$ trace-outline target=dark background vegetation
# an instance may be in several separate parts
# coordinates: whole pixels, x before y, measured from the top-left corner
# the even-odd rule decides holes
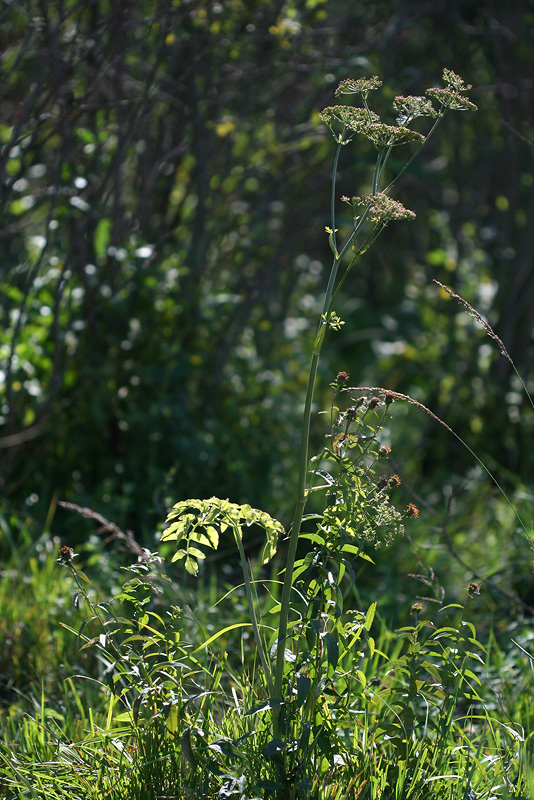
[[[479,327],[436,288],[433,278],[443,281],[488,316],[532,390],[534,290],[534,9],[530,3],[309,0],[206,1],[96,0],[6,3],[0,15],[2,62],[0,109],[1,175],[0,485],[5,535],[16,536],[18,522],[32,518],[37,533],[49,529],[71,544],[83,540],[88,529],[82,519],[54,506],[58,499],[89,506],[128,529],[150,548],[170,502],[213,494],[264,508],[288,525],[292,509],[300,414],[311,342],[331,259],[326,233],[334,140],[317,116],[343,78],[380,75],[385,85],[371,102],[387,116],[395,94],[419,94],[439,83],[444,66],[471,82],[478,114],[452,114],[396,187],[395,196],[418,213],[415,223],[392,225],[347,282],[337,310],[346,321],[342,334],[332,335],[325,349],[317,409],[327,400],[328,384],[342,368],[356,385],[382,385],[413,396],[437,413],[473,447],[530,517],[526,484],[533,472],[532,415],[507,361]],[[448,535],[468,554],[469,567],[491,575],[510,591],[529,600],[529,556],[510,510],[456,439],[417,409],[396,406],[389,440],[395,450],[392,466],[405,480],[401,502],[414,498],[422,508],[420,538],[444,549]],[[363,139],[342,152],[338,194],[365,194],[374,153]],[[323,431],[318,417],[315,435],[319,446]]]

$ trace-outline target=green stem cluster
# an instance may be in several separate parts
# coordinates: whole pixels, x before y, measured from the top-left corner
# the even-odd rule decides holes
[[[292,589],[293,573],[304,514],[309,492],[308,478],[309,448],[312,406],[320,358],[333,302],[352,268],[358,259],[376,239],[386,225],[378,222],[361,246],[356,247],[356,239],[369,214],[369,205],[355,223],[354,229],[339,253],[337,249],[335,203],[335,195],[338,164],[344,135],[344,131],[338,141],[333,165],[331,199],[331,228],[330,239],[334,257],[324,298],[321,316],[313,347],[308,377],[303,417],[299,459],[299,477],[296,504],[290,533],[282,593],[273,687],[275,700],[283,702],[283,685],[286,641],[289,622]],[[372,182],[372,196],[376,195],[380,190],[380,185],[392,148],[389,146],[378,151]],[[283,726],[279,706],[273,710],[274,718],[273,734],[275,738],[283,740]],[[339,282],[338,275],[342,260],[351,246],[354,253]],[[423,142],[404,167],[389,184],[386,191],[392,187],[421,149]],[[435,130],[443,115],[439,114],[426,140]]]

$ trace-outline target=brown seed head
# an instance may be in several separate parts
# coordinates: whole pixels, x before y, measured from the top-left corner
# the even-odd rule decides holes
[[[69,547],[64,545],[60,548],[59,553],[59,557],[57,560],[59,564],[65,565],[71,562],[75,556],[74,550]]]

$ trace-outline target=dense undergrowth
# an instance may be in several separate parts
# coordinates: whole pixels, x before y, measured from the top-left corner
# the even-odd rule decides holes
[[[299,485],[294,517],[288,532],[266,512],[218,498],[182,500],[175,505],[157,536],[158,552],[141,548],[135,537],[94,512],[71,504],[67,509],[97,523],[100,532],[80,554],[54,536],[53,509],[37,543],[29,521],[6,516],[2,528],[5,554],[1,583],[3,663],[0,753],[3,765],[3,798],[83,798],[281,798],[418,800],[534,797],[533,746],[534,712],[528,576],[532,560],[529,520],[532,499],[493,480],[493,491],[484,489],[485,513],[458,513],[454,490],[446,514],[432,517],[431,501],[422,506],[416,492],[403,496],[391,446],[397,407],[406,402],[429,414],[421,402],[387,389],[351,386],[348,373],[340,371],[330,385],[330,401],[323,411],[325,438],[323,449],[310,457],[310,432],[319,360],[326,335],[343,327],[332,305],[349,272],[390,221],[416,216],[387,193],[413,159],[386,179],[389,158],[396,145],[425,142],[425,136],[407,126],[419,116],[433,120],[427,139],[446,112],[474,110],[462,78],[445,69],[445,87],[429,89],[426,97],[396,97],[396,125],[384,124],[368,106],[368,95],[381,85],[377,78],[341,82],[337,95],[356,94],[362,106],[334,105],[320,114],[336,140],[329,235],[333,264],[315,339],[304,406]],[[370,140],[377,153],[369,195],[342,198],[350,209],[351,227],[336,234],[336,176],[341,150],[358,134]],[[481,502],[475,474],[466,504]],[[502,536],[512,543],[503,559]],[[237,552],[233,559],[223,554],[232,544]],[[483,474],[493,474],[474,457]],[[449,427],[430,412],[437,425]]]
[[[274,789],[269,762],[261,753],[269,741],[266,709],[250,713],[267,692],[260,665],[255,661],[243,587],[233,588],[231,565],[220,571],[216,582],[209,566],[195,584],[169,569],[164,581],[157,561],[148,571],[120,573],[129,556],[94,540],[79,558],[92,583],[81,582],[93,605],[102,600],[102,616],[116,624],[105,602],[118,594],[113,611],[143,632],[141,614],[150,611],[152,631],[142,633],[144,656],[135,661],[132,642],[120,644],[126,670],[120,676],[120,689],[136,686],[143,698],[136,719],[116,720],[121,710],[128,708],[128,692],[110,691],[112,657],[81,648],[86,639],[106,634],[97,621],[81,626],[92,614],[85,602],[72,603],[81,589],[58,566],[59,542],[47,536],[5,553],[1,581],[3,657],[0,718],[4,775],[1,797],[157,798],[272,796]],[[534,723],[533,682],[534,637],[530,619],[485,583],[467,585],[457,598],[447,584],[461,583],[464,573],[449,560],[443,583],[429,568],[435,555],[424,549],[411,549],[404,543],[404,558],[411,559],[414,579],[402,571],[384,581],[384,565],[368,569],[382,589],[351,598],[352,609],[369,608],[369,597],[378,597],[376,615],[365,631],[357,663],[350,665],[358,687],[348,714],[344,746],[354,754],[347,764],[325,745],[324,760],[332,763],[310,778],[309,796],[318,798],[385,797],[534,797],[532,771]],[[119,583],[140,575],[149,602],[141,607],[125,599]],[[227,632],[195,654],[195,644],[226,628]],[[158,705],[156,692],[170,680],[173,694]],[[180,665],[169,666],[169,647]],[[386,621],[397,617],[400,626],[393,630]],[[272,567],[271,580],[275,579],[280,562]],[[458,601],[443,611],[445,600]],[[302,777],[296,762],[294,779]],[[74,633],[82,627],[81,642]]]

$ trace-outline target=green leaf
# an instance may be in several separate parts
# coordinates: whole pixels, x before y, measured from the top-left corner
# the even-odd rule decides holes
[[[215,551],[218,547],[219,541],[219,536],[218,532],[216,528],[212,526],[207,526],[205,529],[208,538],[211,546]]]
[[[193,557],[199,559],[205,559],[206,557],[205,553],[197,548],[195,547],[189,547],[188,550],[188,555],[189,557]]]
[[[463,672],[463,676],[464,678],[468,678],[474,681],[479,685],[482,685],[480,680],[478,676],[469,669],[464,669]]]
[[[285,743],[278,739],[273,739],[266,744],[265,751],[268,757],[272,757],[282,752],[285,747]]]
[[[195,769],[197,765],[197,761],[192,748],[191,739],[191,735],[189,729],[180,737],[180,748],[183,755],[191,766]]]
[[[267,539],[262,556],[263,563],[269,561],[276,552],[279,534],[283,533],[283,526],[267,513],[253,508],[247,504],[240,505],[232,503],[226,499],[212,497],[206,500],[192,499],[176,503],[165,521],[172,523],[162,536],[162,541],[167,541],[184,539],[217,549],[219,542],[219,530],[224,531],[228,526],[232,527],[235,536],[242,539],[241,526],[244,522],[248,525],[257,524],[264,528]],[[201,526],[203,531],[196,530],[196,526]]]
[[[197,576],[198,572],[198,565],[197,561],[189,556],[186,556],[185,563],[185,568],[188,573],[193,576]]]
[[[235,623],[219,631],[206,640],[195,649],[191,654],[195,654],[209,645],[218,638],[222,636],[229,631],[238,628],[245,627],[249,627],[251,623]]]
[[[175,734],[178,729],[178,707],[176,703],[168,703],[164,704],[165,720],[165,724],[167,729],[171,734]]]
[[[371,604],[366,614],[364,625],[365,629],[369,632],[371,628],[374,618],[377,606],[377,601]]]
[[[325,544],[325,538],[315,533],[306,533],[300,535],[299,539],[305,539],[310,541],[314,544],[323,545]]]
[[[277,708],[284,704],[283,701],[279,700],[275,698],[268,698],[261,702],[256,704],[246,712],[245,711],[245,716],[250,716],[258,713],[262,713],[273,708]]]
[[[357,669],[354,673],[362,685],[364,689],[367,683],[367,679],[365,673],[362,671]]]
[[[303,705],[307,698],[311,689],[311,681],[309,677],[298,674],[297,679],[297,707],[301,707]]]
[[[339,255],[335,244],[335,238],[334,240],[335,232],[331,229],[328,228],[326,229],[329,234],[329,244],[332,251],[336,259],[339,259]],[[337,233],[337,228],[336,231]]]
[[[339,648],[338,643],[334,636],[330,633],[326,633],[323,638],[327,651],[327,659],[329,664],[335,669],[337,666],[339,654]]]
[[[127,711],[120,714],[114,717],[114,722],[120,723],[124,722],[128,722],[130,724],[134,723],[132,711]]]

